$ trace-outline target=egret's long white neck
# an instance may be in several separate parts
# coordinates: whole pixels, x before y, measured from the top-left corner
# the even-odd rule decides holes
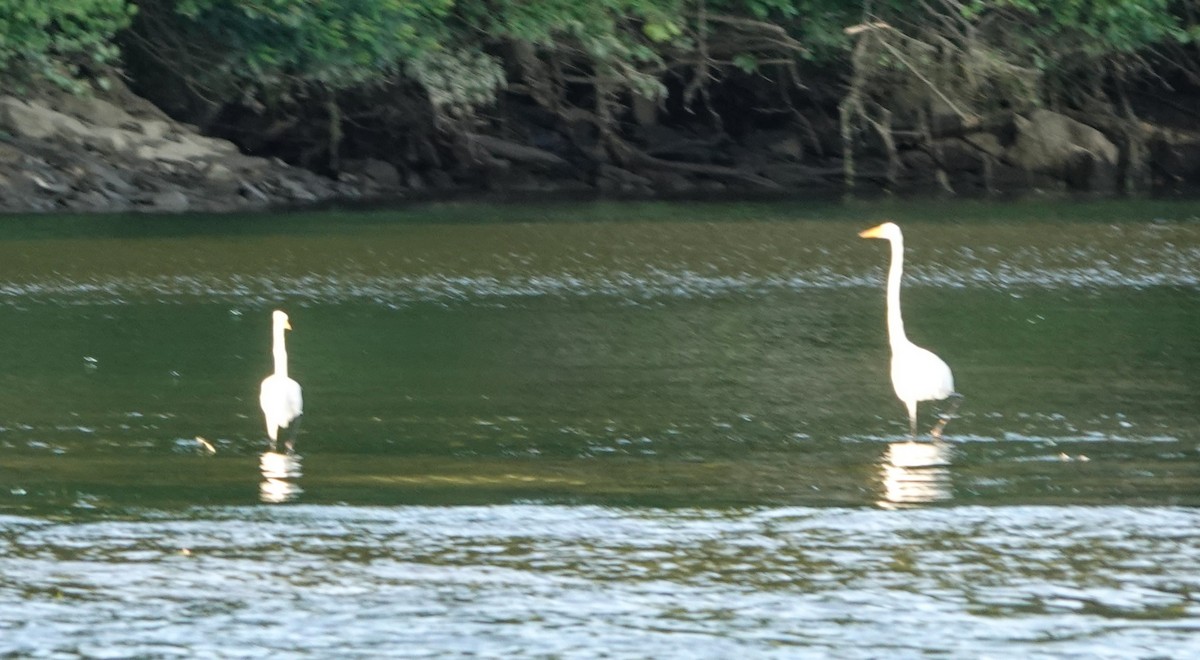
[[[903,239],[900,235],[889,241],[891,246],[891,260],[887,284],[887,316],[889,340],[892,347],[908,343],[901,314],[900,299],[900,288],[903,270],[904,252]]]
[[[284,378],[288,377],[288,359],[285,344],[285,326],[281,323],[275,323],[273,330],[273,354],[275,366],[275,375]]]

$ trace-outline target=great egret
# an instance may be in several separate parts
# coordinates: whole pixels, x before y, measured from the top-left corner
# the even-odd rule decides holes
[[[917,426],[917,404],[921,401],[940,400],[956,396],[955,409],[961,396],[955,393],[951,370],[945,362],[932,352],[909,341],[905,333],[900,306],[900,287],[903,270],[904,244],[900,227],[892,222],[886,222],[858,233],[860,237],[887,239],[891,245],[891,262],[887,282],[887,316],[888,332],[891,350],[891,378],[896,396],[907,406],[910,422],[910,433],[915,439]],[[940,437],[949,415],[942,417],[931,432],[934,438]]]
[[[301,386],[294,380],[288,376],[288,358],[285,345],[285,331],[291,329],[288,314],[277,309],[273,314],[273,341],[274,373],[262,381],[260,392],[260,404],[265,416],[267,432],[273,443],[277,440],[279,429],[286,429],[290,423],[302,414],[302,397]]]

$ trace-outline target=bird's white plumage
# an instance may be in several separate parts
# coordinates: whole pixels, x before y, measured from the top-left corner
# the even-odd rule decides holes
[[[903,402],[914,402],[944,399],[954,393],[953,376],[947,364],[932,352],[906,341],[903,345],[894,347],[891,362],[891,377],[897,397]]]
[[[289,319],[286,313],[277,310],[273,314],[273,352],[275,367],[275,372],[264,379],[261,384],[259,401],[264,414],[268,436],[273,441],[277,441],[279,429],[288,427],[290,423],[301,415],[303,406],[302,391],[298,382],[288,376],[288,361],[285,342],[285,331],[291,329]]]
[[[277,440],[278,430],[287,428],[291,422],[302,414],[302,390],[297,381],[288,377],[280,377],[273,374],[262,381],[260,392],[260,404],[264,413],[268,435],[271,440]]]
[[[953,376],[949,367],[942,359],[927,349],[917,346],[907,339],[901,314],[899,298],[900,283],[903,272],[903,235],[898,225],[888,222],[859,233],[860,237],[887,239],[891,244],[891,259],[887,287],[887,311],[889,340],[892,352],[891,365],[891,377],[895,394],[905,404],[909,414],[911,431],[915,436],[917,403],[921,401],[942,400],[954,394]]]

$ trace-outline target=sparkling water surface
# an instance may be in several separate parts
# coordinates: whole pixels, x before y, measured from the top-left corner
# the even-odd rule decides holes
[[[1200,203],[1130,200],[1105,202],[627,203],[512,205],[430,204],[399,210],[204,217],[11,217],[0,222],[0,604],[0,654],[21,657],[759,657],[906,657],[935,653],[959,657],[1188,657],[1200,641]],[[909,336],[947,360],[966,399],[942,442],[908,440],[906,415],[888,383],[883,298],[886,246],[855,233],[890,217],[904,227],[909,248],[904,303]],[[292,454],[268,445],[257,406],[257,385],[270,368],[269,312],[279,306],[291,314],[291,373],[305,387],[306,411]],[[937,405],[921,404],[923,429],[935,422]]]

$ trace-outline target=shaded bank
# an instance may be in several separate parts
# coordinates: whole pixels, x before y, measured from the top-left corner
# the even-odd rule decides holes
[[[642,196],[766,192],[794,196],[862,191],[931,191],[967,195],[1032,191],[1167,192],[1200,184],[1200,35],[1194,3],[1107,0],[1042,7],[1020,0],[907,1],[854,5],[832,0],[602,0],[586,3],[437,0],[292,3],[216,0],[168,3],[151,0],[98,0],[79,12],[56,7],[0,17],[6,39],[25,49],[0,48],[0,71],[23,93],[0,104],[0,126],[7,135],[0,194],[8,210],[104,209],[213,210],[361,197],[450,196],[466,191],[616,194]]]
[[[457,136],[409,134],[404,138],[426,140],[432,154],[443,150],[461,155],[428,162],[389,158],[373,145],[344,149],[339,171],[283,161],[296,147],[285,134],[265,141],[258,116],[221,126],[226,138],[204,135],[196,126],[173,119],[147,101],[124,90],[101,97],[54,94],[32,99],[0,96],[0,207],[4,211],[184,212],[303,206],[333,201],[443,197],[482,192],[559,196],[563,194],[662,196],[732,194],[826,196],[848,192],[931,192],[976,195],[996,194],[1194,190],[1200,183],[1200,131],[1144,124],[1146,155],[1138,185],[1130,186],[1128,142],[1118,146],[1106,133],[1068,115],[1047,110],[1012,115],[1009,121],[989,128],[896,147],[893,164],[885,153],[866,151],[858,157],[855,187],[847,187],[835,135],[751,124],[738,139],[724,132],[703,133],[678,127],[648,126],[635,129],[653,160],[642,169],[629,169],[530,144],[555,137],[515,111],[507,126],[520,128],[531,140],[474,133]]]
[[[925,192],[967,194],[1174,192],[1200,187],[1200,130],[1144,124],[1145,159],[1133,185],[1128,142],[1119,144],[1084,119],[1040,109],[991,128],[899,146],[892,156],[869,151],[858,157],[856,180],[848,187],[835,136],[826,132],[797,132],[767,125],[749,127],[739,140],[724,132],[703,133],[664,126],[636,128],[653,160],[643,169],[628,169],[504,137],[471,132],[453,138],[440,134],[409,134],[405,139],[427,140],[429,150],[459,154],[432,162],[393,161],[372,145],[344,149],[340,171],[283,162],[295,146],[286,135],[264,142],[258,115],[222,128],[227,138],[206,136],[198,127],[175,120],[143,98],[123,89],[100,96],[50,94],[32,99],[0,96],[0,211],[41,211],[217,211],[276,208],[355,200],[451,197],[482,192],[558,197],[565,193],[598,196],[670,197],[719,194],[822,197],[848,192]],[[533,121],[514,116],[507,126],[519,127],[535,141],[553,142],[553,134],[538,129]]]
[[[361,197],[361,189],[273,159],[245,155],[232,142],[202,135],[194,127],[171,119],[151,104],[123,90],[103,97],[48,93],[32,100],[0,95],[0,125],[7,134],[0,144],[0,210],[15,212],[93,211],[104,212],[151,211],[155,212],[222,211],[311,203],[338,198]]]

